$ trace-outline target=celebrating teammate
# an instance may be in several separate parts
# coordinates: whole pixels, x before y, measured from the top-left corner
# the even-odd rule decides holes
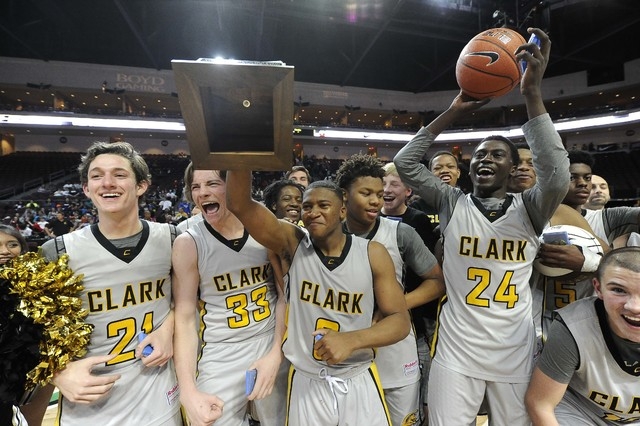
[[[638,350],[640,343],[640,257],[640,247],[628,247],[610,251],[605,255],[600,264],[593,282],[597,296],[580,300],[557,311],[543,352],[534,371],[526,397],[527,408],[535,426],[570,425],[615,425],[640,424],[640,409],[638,402],[640,391],[640,357]]]
[[[378,159],[369,155],[357,154],[346,159],[337,171],[336,182],[345,191],[346,219],[343,225],[346,231],[370,240],[379,242],[387,248],[393,260],[397,279],[405,291],[405,269],[413,270],[421,280],[418,286],[405,294],[406,306],[411,309],[436,299],[444,294],[444,284],[440,265],[414,229],[405,223],[385,218],[378,215],[384,203],[383,195],[384,191],[383,180],[385,172]],[[416,338],[412,327],[408,336],[400,342],[378,349],[376,356],[376,363],[379,368],[381,380],[393,425],[398,426],[416,425],[420,423],[420,372]]]
[[[593,295],[593,287],[591,283],[592,275],[596,270],[601,259],[602,253],[597,253],[591,250],[584,250],[579,245],[541,244],[538,255],[543,264],[549,267],[569,269],[575,273],[568,276],[554,278],[545,276],[535,269],[530,280],[533,294],[533,316],[536,329],[537,347],[536,354],[539,354],[551,323],[553,311],[579,299]],[[519,145],[518,152],[520,160],[515,173],[509,180],[508,191],[519,193],[534,186],[537,179],[534,168],[532,154],[530,148],[525,145]],[[563,200],[554,213],[549,222],[548,226],[561,225],[570,225],[583,229],[595,236],[595,232],[591,228],[588,222],[573,208],[565,204]],[[608,245],[603,241],[599,241],[604,250],[608,252]]]
[[[215,425],[248,425],[250,412],[253,407],[263,426],[282,426],[285,422],[286,392],[286,368],[279,373],[283,355],[280,347],[284,328],[284,299],[275,284],[268,251],[251,237],[238,219],[226,207],[226,172],[216,170],[195,170],[190,163],[185,172],[184,191],[187,199],[201,209],[204,219],[188,229],[176,239],[173,254],[173,292],[175,304],[175,364],[181,390],[181,401],[193,425],[211,424],[222,408],[220,400],[224,402],[224,410]],[[245,379],[247,371],[255,369],[258,374],[254,389],[246,394]],[[203,302],[201,319],[197,317],[199,300]],[[199,319],[203,326],[198,337]]]
[[[44,255],[53,261],[66,252],[69,256],[69,265],[76,274],[83,275],[83,308],[89,312],[86,322],[95,325],[85,358],[69,362],[66,368],[54,375],[53,382],[62,393],[58,413],[58,421],[61,426],[94,424],[120,426],[126,424],[176,426],[182,424],[178,399],[179,391],[172,361],[173,315],[171,308],[171,246],[177,230],[172,226],[140,220],[138,216],[138,199],[147,189],[150,183],[149,169],[143,158],[126,142],[110,143],[96,142],[82,156],[78,170],[85,195],[90,198],[98,211],[99,223],[47,241],[42,247]],[[146,358],[141,353],[148,344],[154,349]],[[145,332],[148,336],[139,342],[138,334]]]
[[[604,207],[599,210],[591,210],[583,208],[591,193],[592,181],[592,169],[594,162],[593,158],[588,152],[578,151],[571,151],[569,155],[571,179],[571,184],[563,203],[571,207],[583,215],[595,232],[596,236],[612,245],[618,239],[624,239],[630,232],[637,232],[640,228],[640,208],[623,206],[617,207]]]
[[[520,89],[525,98],[529,120],[522,128],[532,150],[538,179],[534,187],[519,194],[507,194],[507,184],[518,163],[518,151],[511,141],[501,136],[489,136],[474,149],[470,165],[473,194],[466,195],[459,189],[451,187],[432,174],[420,161],[435,138],[458,118],[484,105],[488,101],[476,101],[461,93],[455,98],[450,107],[416,135],[393,159],[402,179],[428,203],[438,209],[443,238],[443,267],[447,294],[442,303],[436,340],[433,346],[428,400],[430,425],[468,425],[474,422],[482,401],[486,398],[491,423],[497,425],[525,425],[529,423],[524,403],[524,396],[532,369],[534,342],[534,328],[531,319],[531,293],[529,282],[533,262],[539,245],[538,236],[566,193],[569,180],[567,154],[548,114],[545,109],[540,86],[550,53],[549,37],[540,29],[528,29],[541,39],[541,48],[530,42],[518,48],[517,58],[528,63],[527,69],[522,78]]]
[[[301,213],[302,195],[306,187],[295,181],[287,179],[282,179],[273,182],[264,189],[264,205],[268,208],[280,219],[285,219],[297,224],[300,220]]]
[[[342,190],[330,181],[320,181],[310,184],[303,196],[302,217],[306,231],[290,222],[279,220],[263,205],[251,199],[251,172],[230,171],[227,176],[227,193],[228,207],[243,223],[251,235],[280,256],[286,276],[289,307],[286,339],[283,345],[284,354],[291,363],[287,424],[291,426],[314,425],[343,425],[360,424],[389,426],[390,422],[376,372],[373,349],[395,343],[406,337],[410,327],[409,314],[388,253],[381,244],[343,233],[341,222],[345,215]],[[372,319],[376,305],[382,315],[374,325]]]

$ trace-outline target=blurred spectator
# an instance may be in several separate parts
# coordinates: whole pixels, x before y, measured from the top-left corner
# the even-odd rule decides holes
[[[85,213],[85,214],[81,216],[80,221],[77,226],[77,230],[91,225],[95,222],[94,218],[91,214],[87,213]]]
[[[64,213],[58,212],[55,219],[54,219],[47,224],[45,228],[45,231],[49,237],[53,238],[57,236],[63,235],[68,233],[75,229],[73,224],[70,220],[65,217]]]
[[[285,179],[288,179],[300,184],[306,189],[311,182],[311,177],[309,172],[306,167],[302,166],[293,166],[291,170],[285,175]]]
[[[31,228],[28,224],[24,222],[20,222],[18,225],[18,229],[20,233],[25,239],[31,237],[33,232]]]
[[[171,211],[173,204],[169,197],[167,196],[164,200],[160,201],[159,206],[161,210],[167,212],[167,211]]]
[[[189,216],[182,207],[179,207],[178,211],[172,220],[176,223],[178,223],[189,218]]]
[[[592,174],[591,179],[592,189],[591,187],[591,192],[587,201],[583,206],[583,208],[593,210],[602,210],[609,201],[611,197],[608,184],[606,180],[598,175]]]

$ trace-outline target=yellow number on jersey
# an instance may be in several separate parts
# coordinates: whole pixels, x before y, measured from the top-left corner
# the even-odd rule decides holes
[[[482,307],[489,307],[490,303],[490,300],[481,296],[482,294],[490,284],[490,271],[485,269],[473,268],[469,268],[467,278],[473,281],[479,280],[476,286],[470,291],[466,297],[467,304]]]
[[[107,324],[107,337],[109,338],[121,336],[108,355],[118,355],[106,363],[106,365],[113,365],[131,360],[135,358],[135,349],[126,351],[125,350],[132,340],[136,338],[138,332],[135,318],[127,318]],[[143,319],[142,331],[148,334],[152,331],[153,325],[153,312],[147,312]]]
[[[340,325],[337,321],[330,320],[323,318],[317,318],[316,323],[315,330],[322,329],[329,329],[335,331],[340,331]],[[322,361],[321,357],[317,354],[315,350],[313,352],[313,357],[317,360]],[[315,338],[312,337],[312,347],[315,343]]]
[[[574,282],[570,282],[554,281],[554,292],[556,296],[554,299],[554,309],[558,309],[576,301],[576,286]]]
[[[226,298],[226,305],[236,316],[227,318],[228,328],[242,328],[250,325],[250,315],[255,322],[259,322],[269,317],[271,313],[269,302],[266,297],[268,289],[266,285],[254,289],[250,294],[251,301],[260,308],[250,312],[248,310],[249,299],[247,293],[242,293],[230,296]]]
[[[476,268],[469,268],[467,278],[472,281],[477,281],[477,283],[470,292],[466,295],[466,303],[470,305],[481,307],[489,307],[491,299],[482,295],[489,286],[491,282],[491,271],[486,269]],[[513,308],[519,299],[519,295],[517,294],[516,287],[511,281],[513,275],[513,271],[507,271],[503,277],[495,293],[492,298],[493,302],[505,303],[508,309]]]

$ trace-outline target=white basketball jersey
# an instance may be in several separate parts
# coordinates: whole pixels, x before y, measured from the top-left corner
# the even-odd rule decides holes
[[[434,352],[435,360],[447,367],[462,374],[484,380],[501,382],[522,383],[529,381],[534,351],[534,332],[531,293],[529,282],[533,262],[539,246],[538,238],[528,215],[520,194],[514,194],[511,203],[503,215],[491,223],[475,205],[470,195],[462,196],[458,198],[450,221],[443,231],[444,243],[443,270],[447,294],[442,304],[435,339]]]
[[[65,247],[69,257],[69,265],[76,274],[84,274],[82,295],[83,306],[89,313],[85,321],[94,326],[86,357],[113,354],[118,355],[104,367],[93,367],[92,373],[97,375],[118,374],[122,375],[107,396],[92,404],[74,404],[62,398],[58,412],[60,425],[85,425],[89,424],[112,425],[134,424],[139,425],[160,424],[175,415],[179,409],[179,394],[177,382],[171,361],[163,367],[146,368],[133,354],[138,343],[138,334],[142,331],[149,333],[161,325],[170,312],[171,290],[171,253],[172,237],[169,225],[142,221],[144,231],[136,249],[117,249],[97,230],[97,226],[86,227],[63,236]]]
[[[376,363],[383,388],[387,389],[399,387],[418,382],[420,378],[419,371],[419,364],[417,352],[417,345],[413,325],[408,335],[402,340],[392,345],[378,348],[376,352]],[[394,263],[396,278],[404,290],[404,262],[398,247],[398,229],[400,222],[380,217],[378,229],[371,240],[379,242],[385,246]]]
[[[541,321],[543,339],[546,340],[548,330],[551,324],[553,317],[553,311],[560,309],[578,300],[589,297],[594,295],[594,289],[591,278],[580,280],[572,280],[547,277],[542,275],[538,275],[539,284],[543,294],[543,305],[542,307],[543,317]]]
[[[311,243],[310,238],[306,235],[301,240],[293,257],[288,274],[289,291],[290,297],[289,304],[287,333],[283,347],[284,354],[296,369],[310,375],[318,375],[321,369],[325,368],[328,375],[341,376],[370,365],[374,357],[373,349],[364,349],[353,352],[348,359],[339,364],[329,365],[313,355],[314,338],[312,334],[316,329],[326,328],[343,332],[363,329],[371,327],[374,308],[373,278],[368,255],[368,240],[356,236],[348,235],[342,254],[341,264],[334,269],[330,269],[323,262]]]
[[[185,232],[188,229],[192,228],[198,223],[204,220],[202,213],[198,213],[198,214],[190,217],[185,220],[184,220],[176,225],[177,229],[181,232]]]
[[[202,340],[207,344],[221,342],[231,343],[245,341],[253,337],[273,332],[275,325],[275,308],[277,300],[277,294],[267,249],[256,241],[245,231],[242,239],[228,240],[218,233],[205,221],[200,221],[186,231],[195,241],[197,249],[200,278],[199,295],[204,303],[202,321],[204,326]]]
[[[584,408],[595,414],[598,418],[609,421],[613,424],[640,424],[640,377],[636,369],[636,374],[631,374],[623,369],[622,362],[615,347],[610,340],[604,338],[601,323],[606,321],[606,315],[603,304],[595,296],[575,302],[558,312],[570,331],[578,347],[580,358],[580,364],[569,384],[567,392],[571,392],[581,403]]]
[[[609,242],[604,226],[603,214],[603,210],[592,210],[586,209],[584,216],[585,220],[587,221],[594,232],[595,235],[604,241]]]

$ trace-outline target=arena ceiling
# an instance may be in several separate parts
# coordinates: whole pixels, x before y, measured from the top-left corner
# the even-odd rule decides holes
[[[482,30],[506,23],[524,33],[527,26],[541,26],[550,32],[553,43],[551,60],[546,75],[553,76],[586,70],[593,81],[608,82],[623,78],[621,63],[640,57],[640,8],[636,0],[276,0],[3,0],[0,4],[0,56],[165,69],[171,69],[171,59],[193,59],[218,56],[246,60],[280,60],[295,67],[295,81],[413,92],[424,92],[456,89],[454,69],[459,52],[470,38]]]

